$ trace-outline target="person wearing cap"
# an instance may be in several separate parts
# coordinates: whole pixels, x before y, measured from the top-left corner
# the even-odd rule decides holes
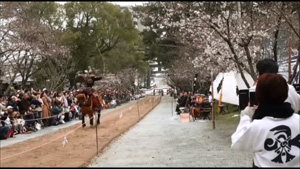
[[[241,112],[240,121],[235,132],[232,134],[231,139],[232,143],[231,148],[236,150],[252,152],[254,160],[253,163],[253,167],[280,167],[284,168],[289,167],[300,167],[300,119],[299,114],[296,114],[290,103],[284,101],[288,98],[288,92],[289,88],[285,79],[280,75],[272,73],[265,73],[259,76],[255,92],[255,99],[258,104],[258,108],[248,106]]]

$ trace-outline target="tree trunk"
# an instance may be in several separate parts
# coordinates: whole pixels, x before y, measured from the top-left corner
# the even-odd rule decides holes
[[[25,76],[27,77],[22,77],[22,87],[25,88],[26,87],[26,83],[27,83],[29,77]]]
[[[290,80],[289,79],[289,83],[290,85],[297,74],[297,70],[300,60],[300,39],[298,36],[298,56],[296,64],[293,68],[293,73]],[[299,25],[300,23],[300,4],[298,1],[297,5],[298,19]],[[300,28],[299,26],[298,31],[300,34]],[[300,79],[300,75],[299,73],[299,77]]]
[[[298,40],[298,57],[297,61],[298,65],[296,67],[295,71],[297,71],[297,68],[299,64],[300,60],[300,37]],[[298,1],[298,18],[299,26],[300,24],[300,4]],[[300,77],[300,75],[298,71],[298,77],[299,75],[298,80]],[[299,28],[299,34],[300,32],[300,26],[298,28]],[[299,83],[299,80],[298,81]]]
[[[14,74],[9,83],[9,84],[4,93],[4,95],[8,95],[11,87],[13,86],[13,83],[16,77],[16,74]]]
[[[230,49],[234,56],[234,60],[237,66],[242,78],[244,82],[248,89],[249,87],[250,89],[250,87],[246,79],[243,71],[239,62],[238,61],[238,56],[237,56],[233,47],[231,43],[229,42],[227,42],[228,45]],[[253,76],[252,78],[254,79]]]
[[[282,14],[281,14],[278,19],[277,25],[276,26],[276,30],[274,34],[275,42],[274,40],[273,52],[274,56],[273,56],[275,61],[277,62],[278,58],[277,50],[278,42],[279,31],[281,23]],[[283,11],[284,6],[283,2],[281,8]]]
[[[255,71],[254,72],[254,67],[252,61],[251,54],[250,56],[250,51],[248,46],[250,44],[247,44],[246,46],[245,44],[244,50],[245,48],[248,63],[249,65],[250,70],[250,74],[254,81],[256,81],[256,76],[257,78]]]
[[[277,62],[278,59],[276,58],[278,58],[277,53],[277,44],[279,31],[278,28],[275,32],[275,40],[273,48],[273,52],[274,56],[273,56],[275,61]]]

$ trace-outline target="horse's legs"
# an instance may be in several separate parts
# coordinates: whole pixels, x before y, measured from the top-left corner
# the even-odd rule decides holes
[[[97,124],[100,124],[101,111],[100,109],[99,111],[97,111],[98,116],[97,119]]]
[[[84,128],[86,126],[85,121],[85,114],[82,113],[82,127]]]

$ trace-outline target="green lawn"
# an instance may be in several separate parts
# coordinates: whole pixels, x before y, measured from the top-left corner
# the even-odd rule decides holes
[[[217,107],[215,104],[215,130],[217,130],[219,135],[225,139],[226,141],[231,142],[231,135],[234,133],[239,122],[240,117],[239,114],[240,114],[238,110],[237,111],[237,106],[231,105],[228,104],[226,108],[227,113],[225,114],[221,114],[217,113]],[[234,117],[233,117],[234,115],[239,115]]]

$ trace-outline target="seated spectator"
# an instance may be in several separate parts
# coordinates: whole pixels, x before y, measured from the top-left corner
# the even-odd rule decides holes
[[[32,111],[34,114],[35,118],[41,118],[42,107],[41,109],[42,104],[39,100],[38,96],[39,97],[40,96],[33,95],[32,97],[31,104],[30,102]]]
[[[31,106],[30,104],[29,97],[27,93],[24,93],[24,94],[21,100],[19,105],[21,117],[24,117],[22,118],[26,121],[25,123],[25,127],[27,130],[28,131],[34,131],[34,132],[38,130],[35,128],[35,124],[34,115],[32,112]]]
[[[13,137],[13,130],[11,122],[9,116],[8,110],[5,108],[6,109],[2,109],[2,113],[0,115],[1,116],[0,121],[1,119],[0,128],[0,139],[7,139],[11,137]]]
[[[6,104],[7,104],[5,99],[1,96],[0,99],[0,114],[1,114],[5,113],[3,112],[6,108]]]
[[[76,105],[73,103],[72,102],[70,109],[71,114],[72,112],[72,119],[74,118],[76,118],[74,119],[79,118],[79,111],[77,107],[77,105]]]
[[[42,115],[42,102],[40,100],[40,94],[39,96],[36,92],[33,96],[32,94],[31,107],[32,111],[34,115],[34,118],[38,120],[36,120],[35,128],[37,128],[37,124],[39,126],[43,124],[42,119],[41,121]]]
[[[18,113],[19,110],[18,101],[20,101],[16,96],[12,96],[8,102],[8,106],[12,106],[13,107],[13,111],[17,111]]]
[[[187,97],[187,92],[183,93],[185,94],[181,93],[180,92],[180,96],[178,100],[177,101],[176,111],[179,116],[180,113],[180,109],[178,108],[183,107],[185,107],[187,102],[188,96]]]
[[[64,119],[63,110],[63,109],[60,102],[58,101],[54,101],[53,105],[51,109],[51,116],[56,116],[52,122],[52,124],[57,125],[60,123],[63,124],[65,123],[63,119]]]
[[[7,139],[11,136],[9,134],[10,132],[10,128],[7,126],[3,126],[1,123],[0,125],[0,140]]]
[[[19,134],[23,134],[25,131],[25,127],[24,129],[25,123],[25,122],[20,116],[18,112],[13,112],[12,115],[13,124],[14,132],[15,135]]]

